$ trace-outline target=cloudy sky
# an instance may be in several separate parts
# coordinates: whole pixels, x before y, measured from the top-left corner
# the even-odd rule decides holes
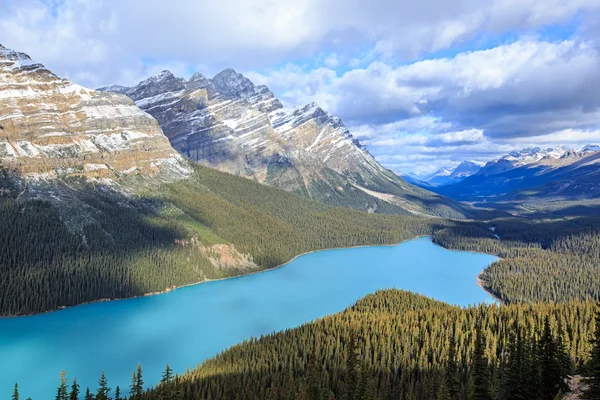
[[[229,66],[243,73],[256,83],[265,84],[290,108],[314,101],[333,114],[341,117],[354,135],[362,141],[383,165],[401,171],[423,173],[467,159],[488,160],[509,150],[533,145],[545,147],[561,144],[573,147],[600,142],[600,23],[600,0],[225,0],[0,0],[0,44],[25,52],[59,74],[85,86],[96,87],[115,83],[129,85],[165,69],[187,78],[196,70],[210,76]]]

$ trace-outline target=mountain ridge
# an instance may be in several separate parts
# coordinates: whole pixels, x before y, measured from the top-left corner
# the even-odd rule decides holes
[[[511,152],[507,155],[489,162],[475,174],[456,184],[431,189],[437,192],[455,199],[465,201],[521,201],[534,202],[543,201],[590,200],[600,196],[600,147],[593,145],[587,145],[578,150],[568,149],[561,146],[546,149],[534,148]]]
[[[350,132],[339,118],[331,115],[313,102],[294,110],[287,109],[265,85],[255,85],[246,77],[232,69],[224,69],[210,79],[197,72],[188,80],[178,78],[166,70],[131,87],[113,86],[98,89],[104,91],[115,90],[130,97],[141,108],[156,118],[175,149],[194,162],[290,191],[330,205],[339,205],[371,212],[443,216],[462,218],[469,212],[465,207],[408,183],[380,165]]]

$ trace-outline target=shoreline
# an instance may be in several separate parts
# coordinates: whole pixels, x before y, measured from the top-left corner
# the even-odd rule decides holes
[[[485,288],[483,280],[481,278],[481,274],[479,274],[476,279],[476,282],[477,286],[478,286],[488,294],[496,301],[501,305],[506,305],[504,301],[503,301],[494,294]]]
[[[247,273],[223,278],[207,279],[201,281],[178,286],[174,286],[161,291],[150,292],[135,296],[120,298],[105,298],[81,303],[69,306],[62,306],[55,309],[37,313],[12,315],[0,315],[0,319],[8,319],[38,316],[57,312],[71,308],[87,305],[106,302],[130,300],[169,293],[170,292],[176,290],[203,284],[239,278],[276,270],[285,266],[296,260],[297,258],[317,252],[348,249],[355,249],[369,247],[394,247],[406,242],[426,237],[432,239],[433,235],[421,235],[406,239],[394,244],[359,245],[346,247],[337,247],[314,250],[297,255],[288,261],[279,265],[269,268],[262,269]],[[504,305],[504,303],[493,294],[484,288],[478,274],[476,284],[494,299]],[[449,251],[463,251],[456,249],[449,249],[433,242],[433,244]],[[466,251],[471,253],[486,254],[473,251]]]

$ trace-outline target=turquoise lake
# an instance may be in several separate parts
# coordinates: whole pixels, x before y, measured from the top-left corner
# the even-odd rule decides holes
[[[86,385],[95,391],[100,373],[104,369],[113,390],[118,384],[128,395],[129,379],[138,362],[142,364],[146,386],[157,383],[167,362],[179,373],[245,339],[292,327],[343,310],[360,298],[379,289],[396,288],[410,290],[453,304],[464,306],[494,300],[475,283],[479,272],[497,259],[490,255],[446,250],[432,243],[430,238],[419,238],[395,246],[354,248],[322,251],[301,256],[283,267],[257,274],[181,288],[164,294],[133,299],[90,304],[36,316],[0,319],[0,399],[10,399],[14,383],[19,382],[21,399],[46,400],[54,398],[60,372],[63,368],[70,379],[75,375],[84,393]]]

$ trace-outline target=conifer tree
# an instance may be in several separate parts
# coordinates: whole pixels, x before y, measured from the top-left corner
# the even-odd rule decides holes
[[[77,382],[76,378],[73,378],[73,383],[71,386],[71,387],[69,395],[69,400],[79,400],[80,388],[79,384]]]
[[[356,333],[352,332],[346,349],[347,353],[346,366],[346,400],[354,400],[357,384],[357,379],[358,373],[357,368],[358,364],[357,343],[357,338]]]
[[[448,362],[446,367],[445,378],[444,382],[450,399],[459,399],[461,394],[461,386],[458,367],[457,354],[457,347],[455,335],[456,327],[454,326],[451,333],[449,342],[448,355]]]
[[[166,364],[166,366],[165,370],[162,375],[161,382],[161,384],[170,384],[172,381],[174,376],[173,371],[170,367],[169,364]]]
[[[321,400],[321,378],[319,369],[317,363],[316,351],[313,347],[309,360],[308,367],[308,389],[307,396],[309,400]]]
[[[136,371],[134,371],[132,375],[132,379],[130,389],[130,400],[138,400],[142,398],[143,392],[143,377],[141,364],[138,364]]]
[[[548,315],[544,318],[544,326],[539,345],[540,356],[539,356],[541,380],[540,394],[542,400],[553,400],[562,388],[562,383],[566,378],[563,374],[561,363],[561,357],[559,353],[558,344],[552,333],[550,325],[550,319]]]
[[[115,395],[114,400],[124,400],[121,397],[121,390],[118,384],[115,390]]]
[[[567,393],[569,389],[568,379],[572,373],[573,367],[571,359],[566,345],[565,338],[565,333],[562,321],[561,319],[558,319],[557,328],[557,345],[559,354],[561,373],[563,377],[561,384],[560,391],[563,393]]]
[[[596,315],[594,339],[592,340],[593,346],[591,353],[591,357],[588,365],[585,382],[588,386],[583,398],[590,400],[595,400],[600,399],[600,308]]]
[[[15,383],[12,396],[12,400],[19,400],[19,390],[18,383]]]
[[[60,384],[57,390],[57,393],[55,399],[58,400],[68,400],[68,382],[66,376],[66,372],[63,370],[60,375]]]
[[[87,387],[86,390],[85,396],[85,400],[94,400],[94,397],[89,387]]]
[[[492,398],[490,391],[490,372],[487,358],[485,354],[485,338],[483,332],[483,327],[476,328],[476,333],[473,356],[473,369],[472,373],[473,379],[473,385],[472,400],[491,400]]]
[[[111,400],[109,396],[109,392],[112,390],[108,386],[108,381],[105,375],[104,371],[102,371],[101,376],[99,380],[99,386],[96,393],[95,400]]]
[[[175,396],[175,389],[173,386],[173,382],[174,376],[173,371],[167,363],[166,368],[162,375],[160,383],[158,390],[162,400],[172,400]]]
[[[508,352],[508,360],[505,369],[505,377],[503,390],[505,398],[508,400],[527,400],[527,388],[524,387],[524,379],[525,345],[521,329],[516,322],[513,329],[517,331],[511,335],[511,341]]]

